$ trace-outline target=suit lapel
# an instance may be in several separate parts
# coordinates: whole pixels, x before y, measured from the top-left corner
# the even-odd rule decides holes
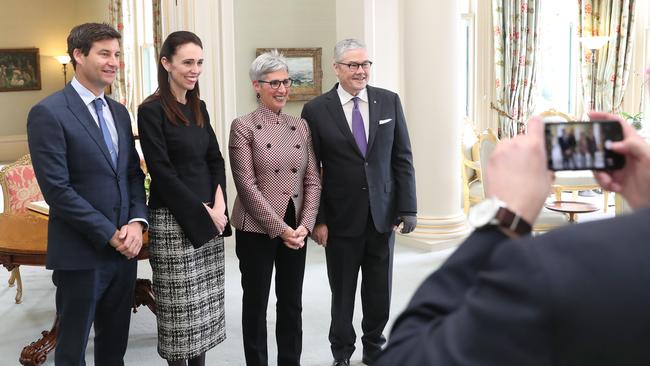
[[[350,128],[344,112],[342,107],[340,99],[336,90],[338,83],[328,94],[328,99],[327,108],[335,124],[346,138],[346,139],[353,147],[359,154],[361,154]]]
[[[68,103],[68,107],[90,136],[91,138],[102,152],[108,163],[112,168],[112,164],[109,151],[105,143],[100,129],[81,98],[71,85],[69,83],[64,89],[64,94]]]
[[[366,155],[369,155],[372,150],[373,145],[376,135],[379,124],[378,125],[379,119],[380,104],[379,102],[374,88],[370,86],[366,86],[367,90],[369,107],[369,133],[368,140],[367,151]]]
[[[340,99],[337,90],[338,82],[331,91],[327,95],[327,108],[335,124],[346,138],[349,144],[351,144],[354,150],[361,156],[364,156],[359,149],[353,135],[349,125],[342,107]]]

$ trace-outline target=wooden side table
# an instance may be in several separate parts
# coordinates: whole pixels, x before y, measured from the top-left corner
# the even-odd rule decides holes
[[[545,207],[550,210],[567,214],[569,217],[569,223],[577,223],[577,214],[582,213],[589,213],[598,211],[600,209],[598,207],[590,203],[575,201],[554,201],[546,204],[545,203]]]
[[[0,218],[0,264],[9,270],[19,265],[31,265],[44,266],[47,249],[47,216],[33,213],[1,213]],[[58,328],[58,315],[51,329],[41,333],[43,337],[23,348],[18,361],[23,365],[35,366],[43,364],[47,358],[47,354],[55,348]],[[145,305],[155,314],[156,310],[154,298],[150,280],[146,279],[137,279],[135,290],[135,302],[133,306],[134,313],[138,306]],[[147,236],[145,236],[142,249],[137,260],[149,259]]]

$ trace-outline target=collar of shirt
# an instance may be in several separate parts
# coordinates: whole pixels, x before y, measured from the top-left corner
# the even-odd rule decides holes
[[[106,101],[104,97],[104,91],[99,96],[95,96],[90,90],[85,87],[74,77],[71,82],[71,85],[79,95],[86,106],[90,105],[94,100],[98,98],[102,99],[104,106],[106,106]]]
[[[339,83],[338,87],[337,88],[337,92],[340,99],[342,105],[344,105],[351,101],[351,99],[355,97],[346,91]],[[368,103],[368,99],[367,90],[365,87],[364,89],[360,91],[356,97],[360,98],[364,102]]]
[[[260,102],[257,110],[262,117],[262,122],[276,124],[285,123],[284,115],[282,112],[276,113],[267,107],[267,106]]]

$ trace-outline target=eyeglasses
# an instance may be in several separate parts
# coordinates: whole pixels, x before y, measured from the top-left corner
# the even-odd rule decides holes
[[[261,80],[256,80],[261,83],[265,83],[269,84],[271,88],[275,89],[279,89],[280,85],[282,84],[286,88],[287,88],[291,87],[293,80],[289,78],[290,79],[278,80],[273,80],[269,81]]]
[[[358,64],[360,63],[353,63],[355,62],[349,63],[337,62],[337,64],[339,64],[347,66],[352,72],[356,72],[359,68],[360,67],[364,70],[368,70],[371,66],[374,63],[370,61],[365,61],[365,62]]]

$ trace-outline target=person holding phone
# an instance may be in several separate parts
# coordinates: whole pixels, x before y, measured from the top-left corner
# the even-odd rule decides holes
[[[477,228],[440,268],[428,277],[416,292],[407,308],[395,321],[387,347],[374,365],[597,365],[650,365],[650,335],[648,331],[650,299],[647,289],[650,270],[646,258],[650,257],[650,248],[648,244],[650,215],[650,146],[627,124],[614,115],[590,111],[591,120],[616,120],[622,127],[624,140],[611,143],[612,150],[625,156],[627,163],[618,170],[596,172],[595,176],[602,188],[621,194],[636,211],[632,214],[611,219],[568,226],[534,237],[528,234],[548,194],[554,176],[547,169],[543,127],[540,117],[529,121],[529,133],[499,143],[491,157],[485,178],[487,199],[473,207],[470,218]]]
[[[224,273],[224,246],[223,237],[231,234],[226,209],[226,190],[225,165],[205,104],[200,98],[198,78],[201,73],[204,60],[201,40],[193,33],[185,31],[172,32],[163,43],[160,52],[158,68],[158,90],[144,101],[138,110],[138,124],[141,143],[146,163],[152,178],[149,202],[151,220],[150,237],[150,261],[153,273],[153,290],[156,295],[158,334],[158,352],[170,365],[179,366],[187,364],[191,366],[205,365],[205,352],[225,340]]]

